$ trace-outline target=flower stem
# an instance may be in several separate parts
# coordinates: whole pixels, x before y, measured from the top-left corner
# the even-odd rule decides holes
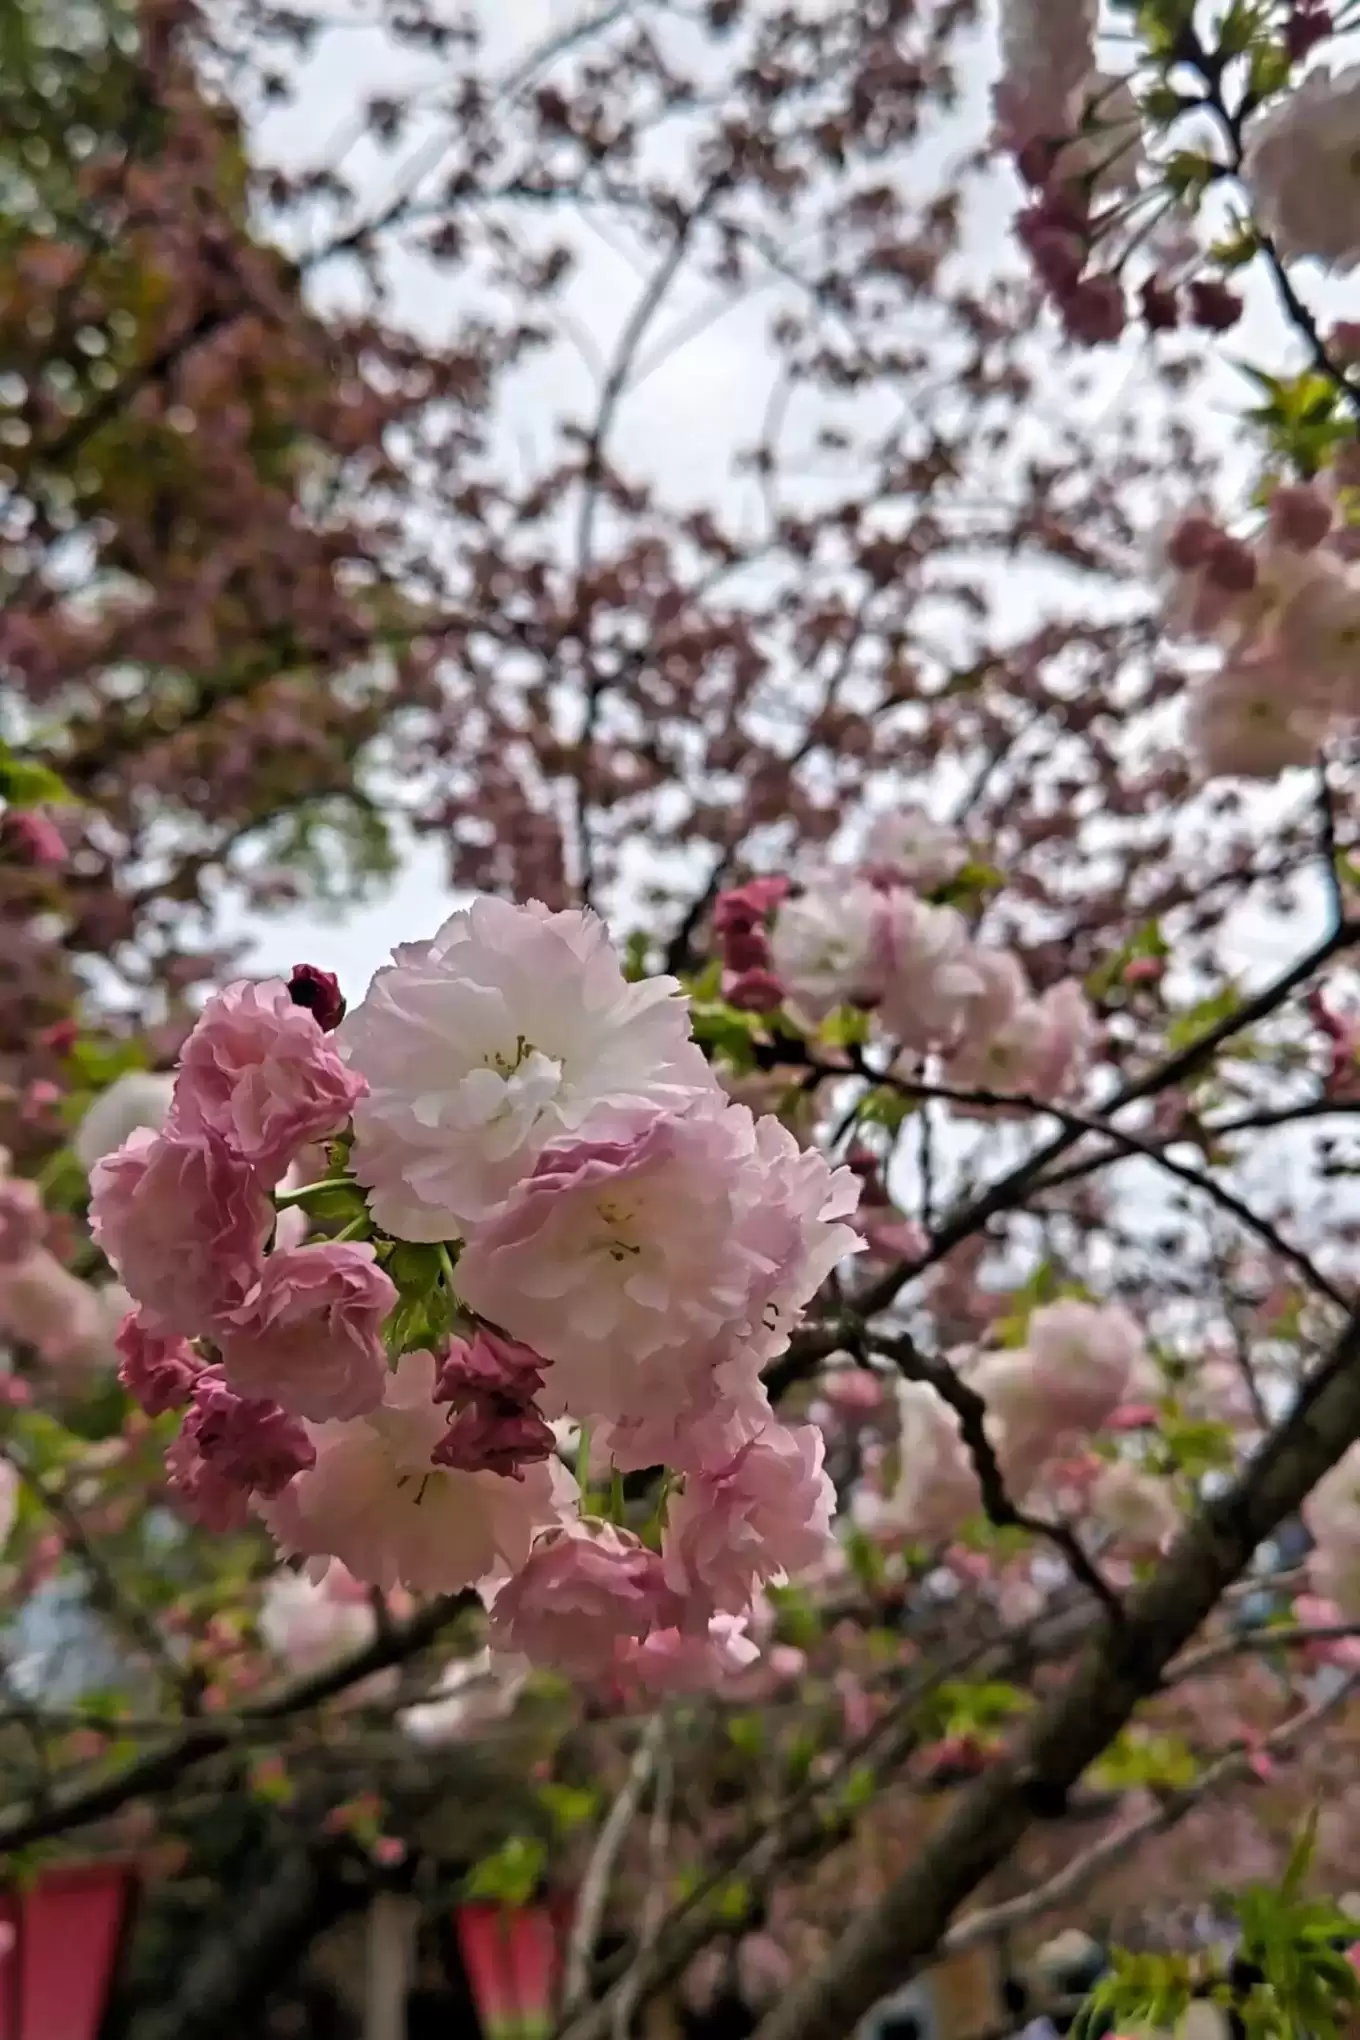
[[[340,1189],[352,1189],[357,1187],[349,1177],[340,1176],[317,1181],[293,1191],[276,1194],[274,1202],[278,1210],[286,1209],[322,1192]]]

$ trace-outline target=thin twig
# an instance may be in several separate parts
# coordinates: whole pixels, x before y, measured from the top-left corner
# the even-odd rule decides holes
[[[615,1862],[653,1775],[665,1732],[664,1715],[659,1712],[650,1719],[634,1754],[627,1777],[603,1822],[581,1885],[574,1923],[566,1956],[563,1989],[563,2014],[571,2015],[588,1993],[594,1948],[598,1939]]]
[[[664,1745],[659,1752],[656,1783],[648,1837],[649,1883],[640,1921],[638,1944],[639,1959],[645,1958],[654,1947],[665,1913],[666,1881],[666,1854],[669,1842],[674,1781],[674,1762]],[[618,1988],[612,2023],[613,2040],[627,2040],[633,2017],[637,2008],[639,1968],[635,1963],[625,1975]]]
[[[1212,1763],[1195,1783],[1165,1796],[1155,1809],[1106,1835],[1042,1884],[1014,1899],[966,1916],[941,1938],[940,1954],[949,1957],[987,1941],[999,1939],[1043,1914],[1057,1909],[1077,1894],[1089,1893],[1093,1880],[1136,1851],[1144,1841],[1177,1825],[1212,1790],[1251,1774],[1254,1756],[1279,1754],[1351,1699],[1360,1681],[1360,1672],[1355,1672],[1332,1695],[1304,1709],[1263,1738],[1256,1751],[1233,1749]]]
[[[1113,1623],[1120,1624],[1124,1617],[1123,1603],[1083,1545],[1074,1528],[1066,1522],[1034,1516],[1021,1509],[1011,1498],[986,1426],[987,1408],[984,1398],[964,1382],[947,1362],[924,1357],[909,1336],[904,1334],[889,1340],[871,1340],[872,1349],[890,1358],[906,1378],[927,1383],[954,1412],[979,1483],[984,1509],[989,1521],[998,1528],[1016,1528],[1047,1540],[1062,1554],[1072,1573],[1099,1601]]]

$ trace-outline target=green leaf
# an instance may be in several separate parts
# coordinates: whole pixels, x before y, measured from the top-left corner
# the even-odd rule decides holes
[[[769,1016],[744,1012],[717,1000],[691,1004],[691,1022],[694,1039],[711,1059],[721,1061],[740,1073],[755,1068],[754,1037],[764,1029]]]
[[[21,809],[44,805],[74,804],[74,797],[57,773],[41,760],[23,757],[0,740],[0,795],[10,806]]]
[[[727,1735],[734,1748],[748,1756],[757,1756],[765,1747],[765,1730],[761,1715],[754,1713],[744,1713],[733,1716],[727,1723]]]
[[[818,1038],[827,1045],[840,1048],[863,1047],[869,1041],[871,1029],[871,1016],[862,1008],[846,1005],[839,1008],[824,1021],[818,1031]]]
[[[899,1091],[885,1086],[868,1091],[860,1101],[857,1115],[860,1123],[881,1125],[893,1132],[897,1131],[907,1119],[919,1112],[921,1101],[910,1097]]]
[[[625,941],[622,969],[626,980],[633,983],[643,981],[650,975],[649,964],[651,945],[650,937],[645,930],[638,929],[630,932]]]
[[[537,1892],[547,1860],[546,1844],[534,1837],[515,1835],[474,1865],[463,1881],[462,1894],[468,1900],[490,1900],[518,1908],[528,1905]]]
[[[1177,1053],[1195,1044],[1234,1014],[1242,1004],[1240,992],[1230,983],[1193,1006],[1184,1009],[1172,1016],[1167,1029],[1167,1046],[1172,1053]]]
[[[574,1787],[563,1783],[549,1782],[538,1787],[538,1796],[560,1837],[570,1835],[593,1820],[599,1808],[601,1795],[590,1787]]]
[[[1281,1897],[1288,1904],[1298,1898],[1315,1853],[1319,1829],[1320,1807],[1316,1801],[1312,1806],[1291,1852],[1280,1886]]]
[[[845,1783],[836,1796],[838,1807],[847,1814],[860,1811],[872,1801],[876,1787],[876,1775],[871,1765],[861,1764],[854,1767]]]

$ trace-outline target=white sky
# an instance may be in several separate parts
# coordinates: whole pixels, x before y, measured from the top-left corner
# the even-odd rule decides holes
[[[713,317],[714,301],[697,285],[677,296],[620,411],[614,444],[625,468],[645,472],[672,498],[714,503],[730,514],[743,515],[742,485],[728,474],[732,449],[750,440],[775,374],[765,334],[774,294],[759,293]],[[263,919],[235,917],[226,932],[250,935],[253,968],[271,972],[306,959],[338,972],[353,1003],[394,943],[428,936],[454,904],[440,846],[430,840],[411,849],[398,880],[383,898],[332,915],[312,907]],[[578,235],[580,261],[564,299],[571,330],[561,346],[538,357],[516,382],[504,457],[534,463],[564,413],[588,414],[598,378],[597,363],[625,322],[645,281],[629,251],[588,225]],[[348,27],[322,36],[294,103],[267,118],[257,134],[261,153],[296,164],[333,160],[335,138],[353,133],[353,112],[371,92],[395,87],[421,73],[421,63],[373,30]],[[494,61],[507,72],[524,50],[591,10],[588,0],[478,0]],[[448,332],[461,315],[457,278],[408,262],[395,275],[394,315],[435,336]],[[1284,337],[1263,279],[1249,294],[1249,316],[1224,349],[1232,358],[1279,363]],[[345,169],[379,209],[403,166],[421,150],[421,130],[415,128],[394,153],[380,153],[365,142],[345,157]],[[1302,923],[1266,925],[1252,916],[1233,945],[1252,974],[1271,971],[1309,937]],[[960,122],[952,123],[929,156],[951,156],[981,131],[993,58],[989,36]],[[1213,388],[1210,402],[1222,413],[1225,452],[1236,442],[1233,408],[1246,400],[1246,384],[1225,367]],[[973,223],[972,241],[983,261],[994,260],[1008,233],[1005,203]],[[1306,271],[1301,280],[1312,301],[1332,313],[1360,311],[1354,289],[1321,288]],[[1116,359],[1111,372],[1116,392],[1124,377]]]

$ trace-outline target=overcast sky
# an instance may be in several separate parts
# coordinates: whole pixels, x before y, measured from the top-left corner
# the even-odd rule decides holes
[[[697,284],[677,295],[619,415],[614,446],[625,468],[646,471],[671,498],[718,503],[728,514],[745,515],[741,487],[727,474],[733,448],[749,440],[769,394],[775,366],[764,336],[774,303],[771,292],[758,293],[714,316],[714,300]],[[570,330],[562,345],[536,360],[517,381],[509,459],[532,460],[566,410],[588,413],[599,367],[646,282],[633,250],[588,225],[578,233],[579,266],[564,298]],[[412,847],[397,883],[380,899],[331,916],[314,909],[233,924],[253,939],[252,966],[269,972],[306,959],[338,971],[353,1001],[395,943],[429,935],[454,904],[436,843]],[[354,109],[373,91],[402,87],[428,72],[376,30],[349,26],[323,34],[293,103],[261,124],[258,152],[297,165],[330,159],[335,137],[352,134]],[[480,0],[491,54],[504,75],[524,51],[593,8],[587,0]],[[457,279],[408,263],[395,271],[394,313],[437,337],[455,327],[461,311]],[[363,143],[344,157],[346,171],[379,208],[424,141],[418,127],[392,156]],[[1263,282],[1251,292],[1249,315],[1224,352],[1259,361],[1280,361],[1284,335]],[[959,151],[982,129],[993,60],[990,35],[980,49],[965,112],[928,152],[938,161]],[[1309,937],[1304,925],[1270,926],[1249,920],[1236,947],[1255,973],[1271,969]],[[1008,234],[1009,202],[1001,191],[994,208],[971,224],[979,261],[994,262]],[[1225,367],[1209,399],[1222,418],[1225,453],[1241,440],[1233,425],[1233,409],[1246,399],[1246,384]],[[1315,277],[1303,276],[1309,296],[1328,311],[1357,310],[1354,291],[1323,291]],[[322,293],[343,286],[332,273],[321,280]],[[1111,388],[1118,392],[1125,372],[1115,363]]]

